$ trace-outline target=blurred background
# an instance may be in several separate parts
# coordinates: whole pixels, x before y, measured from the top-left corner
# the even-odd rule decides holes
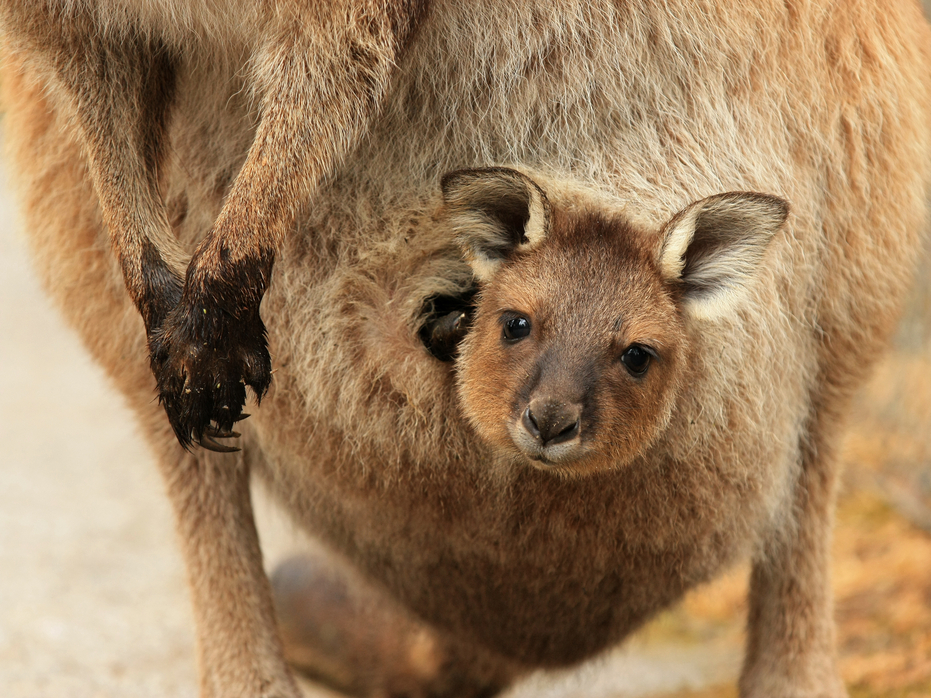
[[[100,698],[197,695],[191,613],[169,508],[154,463],[137,436],[132,416],[44,297],[32,275],[5,173],[0,169],[0,475],[0,694],[13,698],[37,697]],[[834,544],[833,575],[842,673],[854,698],[926,698],[931,695],[931,251],[926,256],[892,350],[877,358],[875,377],[858,397],[842,450],[844,472]],[[511,692],[511,698],[734,697],[742,652],[748,568],[742,567],[688,596],[680,605],[655,620],[626,645],[573,671],[537,674]],[[257,491],[258,522],[269,569],[288,552],[307,543]],[[332,695],[308,682],[307,695]]]

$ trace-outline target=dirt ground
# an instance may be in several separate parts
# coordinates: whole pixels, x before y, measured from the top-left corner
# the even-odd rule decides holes
[[[154,464],[137,437],[131,415],[41,293],[31,275],[5,181],[0,172],[0,437],[4,446],[0,471],[0,695],[12,698],[132,698],[197,695],[190,610],[169,511]],[[908,698],[931,695],[931,301],[928,264],[894,351],[878,359],[877,376],[859,400],[842,454],[847,467],[835,541],[834,577],[842,670],[854,698]],[[536,675],[511,692],[511,698],[619,698],[623,696],[736,697],[735,681],[740,663],[747,569],[737,569],[711,586],[691,594],[678,608],[662,616],[624,647],[574,671]],[[260,528],[269,567],[303,541],[258,492]],[[308,695],[331,695],[307,683]]]

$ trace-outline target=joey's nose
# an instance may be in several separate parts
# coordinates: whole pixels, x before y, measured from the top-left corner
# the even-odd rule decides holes
[[[523,414],[522,422],[525,429],[544,447],[567,442],[578,437],[581,427],[581,405],[574,403],[562,403],[547,399],[536,399],[531,401]]]

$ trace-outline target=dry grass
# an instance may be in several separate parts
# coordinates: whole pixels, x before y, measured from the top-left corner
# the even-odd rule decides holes
[[[897,352],[884,362],[858,404],[842,452],[848,469],[847,488],[840,501],[835,546],[834,580],[842,671],[854,697],[914,698],[931,696],[931,355]]]

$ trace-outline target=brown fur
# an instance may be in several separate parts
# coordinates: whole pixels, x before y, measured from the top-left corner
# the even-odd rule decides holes
[[[422,618],[464,643],[523,666],[573,663],[619,641],[654,613],[743,555],[753,557],[748,646],[740,687],[743,696],[842,696],[835,664],[827,561],[838,433],[848,400],[895,323],[920,242],[930,170],[929,30],[911,2],[735,2],[598,3],[432,2],[406,46],[378,57],[379,77],[362,92],[343,93],[339,25],[280,12],[272,24],[251,23],[252,3],[112,2],[60,4],[69,12],[91,12],[90,24],[72,24],[81,44],[94,27],[119,33],[137,26],[138,55],[171,56],[171,106],[150,98],[163,79],[138,80],[126,106],[135,120],[88,129],[54,65],[61,52],[8,12],[40,5],[8,2],[3,61],[7,138],[39,271],[68,318],[132,405],[163,464],[193,587],[204,695],[296,695],[277,641],[248,498],[248,473],[260,474],[300,522],[338,548]],[[663,225],[690,202],[727,191],[764,191],[791,202],[792,214],[765,254],[745,303],[730,316],[684,323],[680,385],[653,434],[633,432],[628,465],[567,479],[522,463],[476,436],[458,401],[456,382],[470,367],[467,353],[453,366],[430,357],[419,340],[425,300],[469,288],[471,275],[439,210],[439,178],[448,171],[505,164],[538,173],[558,215],[626,220],[656,251]],[[195,254],[194,269],[212,269],[225,239],[235,261],[256,248],[237,224],[254,223],[262,247],[282,246],[262,309],[278,373],[269,396],[244,427],[239,456],[184,453],[152,401],[143,330],[106,244],[107,226],[123,235],[131,211],[144,211],[160,251],[177,239],[178,255]],[[255,26],[287,28],[279,37],[308,72],[293,85],[274,69],[288,62],[254,49]],[[332,111],[309,108],[322,85],[334,86]],[[275,115],[263,110],[267,94],[281,94]],[[83,73],[70,86],[100,91]],[[637,245],[616,258],[637,260]],[[225,18],[243,19],[240,33]]]
[[[175,4],[153,12],[157,4],[104,0],[92,3],[51,0],[12,0],[0,5],[6,40],[41,78],[48,92],[72,118],[74,130],[84,147],[90,171],[131,298],[143,317],[160,399],[181,445],[188,447],[194,439],[212,450],[231,451],[211,438],[228,436],[244,405],[246,384],[260,401],[271,380],[265,327],[258,315],[276,253],[299,205],[340,162],[380,108],[390,75],[420,19],[422,3],[405,0],[329,5],[307,2]],[[165,138],[179,61],[204,48],[215,60],[244,59],[249,70],[249,88],[257,95],[258,120],[250,149],[229,189],[224,206],[187,264],[172,234],[159,183],[168,145]]]

